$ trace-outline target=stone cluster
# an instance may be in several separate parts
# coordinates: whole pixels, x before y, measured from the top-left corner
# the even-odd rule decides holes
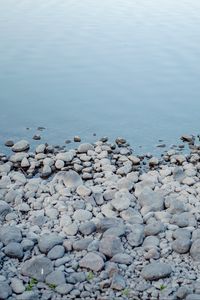
[[[200,216],[200,147],[194,144],[194,137],[182,136],[184,142],[192,143],[190,154],[183,154],[173,149],[166,151],[159,159],[150,155],[135,156],[124,138],[118,138],[115,144],[110,144],[106,138],[96,142],[95,144],[85,143],[80,144],[77,149],[60,149],[44,144],[37,145],[35,151],[29,150],[30,146],[26,140],[7,144],[12,150],[12,155],[0,154],[0,299],[19,300],[42,300],[79,299],[84,300],[167,299],[171,300],[180,299],[200,299],[200,230],[199,226]]]

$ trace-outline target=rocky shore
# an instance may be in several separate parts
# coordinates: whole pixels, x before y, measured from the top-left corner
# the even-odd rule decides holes
[[[19,300],[50,300],[70,299],[93,300],[158,299],[169,300],[175,299],[200,300],[200,230],[199,226],[200,218],[200,146],[196,144],[194,137],[185,136],[181,139],[190,145],[190,153],[182,154],[178,151],[171,149],[158,158],[149,155],[135,156],[124,139],[119,138],[111,145],[105,137],[94,144],[86,143],[79,144],[77,149],[67,150],[45,144],[38,145],[34,151],[29,151],[30,144],[24,140],[15,143],[7,142],[12,151],[11,156],[0,153],[0,299]]]

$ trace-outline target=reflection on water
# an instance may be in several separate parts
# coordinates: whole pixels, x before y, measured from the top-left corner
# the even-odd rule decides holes
[[[42,0],[1,0],[0,21],[0,139],[23,137],[27,135],[26,127],[36,128],[41,125],[49,128],[44,135],[49,142],[60,143],[76,134],[80,135],[86,140],[92,140],[94,131],[99,136],[107,135],[111,137],[124,136],[134,145],[143,145],[147,150],[161,138],[171,144],[183,133],[198,133],[200,110],[200,88],[199,81],[200,75],[200,1],[196,0],[147,0]],[[30,136],[36,131],[32,130]]]

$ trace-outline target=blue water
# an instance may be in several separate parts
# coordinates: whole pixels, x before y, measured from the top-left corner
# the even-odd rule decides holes
[[[181,134],[200,133],[200,103],[200,0],[56,0],[0,0],[0,141],[10,138],[17,139],[23,137],[31,138],[37,131],[37,126],[44,126],[48,129],[42,133],[43,140],[53,143],[61,143],[77,134],[85,140],[94,140],[93,132],[99,137],[107,135],[112,138],[122,136],[128,139],[132,146],[142,145],[144,150],[151,150],[160,138],[168,144],[174,143]],[[25,127],[31,127],[28,132]]]

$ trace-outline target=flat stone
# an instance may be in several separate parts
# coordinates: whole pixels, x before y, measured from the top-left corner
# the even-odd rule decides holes
[[[53,271],[53,266],[52,262],[48,258],[40,256],[36,256],[26,261],[25,262],[22,266],[21,273],[25,276],[26,276],[37,279],[39,281],[44,281],[47,275]]]
[[[23,255],[24,257],[23,249],[22,245],[19,243],[14,242],[10,242],[5,248],[4,250],[5,254],[9,257],[14,258],[22,259]]]
[[[172,270],[171,266],[165,263],[155,262],[149,264],[144,267],[141,273],[142,277],[147,280],[156,280],[167,277],[171,274]]]
[[[63,238],[61,238],[58,234],[54,233],[49,233],[51,234],[45,234],[40,237],[38,241],[38,246],[40,250],[42,253],[46,253],[50,251],[54,246],[59,245],[63,243]]]
[[[129,255],[125,253],[119,253],[115,255],[114,255],[111,260],[111,261],[116,263],[129,265],[130,264],[133,262],[133,258]]]
[[[6,226],[1,227],[0,232],[0,240],[4,245],[8,245],[11,242],[21,242],[22,238],[21,231],[18,227],[6,225]]]
[[[47,276],[45,280],[46,283],[48,284],[52,284],[57,286],[61,284],[64,284],[65,282],[65,276],[63,271],[57,270],[55,271],[54,271],[47,275]]]
[[[16,143],[12,146],[12,151],[15,152],[22,152],[29,149],[30,145],[29,144],[26,140],[22,140]]]
[[[79,266],[85,268],[89,269],[93,271],[100,271],[104,266],[104,262],[101,256],[95,253],[91,252],[88,252],[79,262]]]
[[[114,255],[118,253],[122,253],[124,251],[123,246],[121,242],[120,238],[119,238],[115,236],[109,235],[111,236],[106,236],[101,239],[99,246],[99,251],[105,255],[109,257],[113,257]]]

